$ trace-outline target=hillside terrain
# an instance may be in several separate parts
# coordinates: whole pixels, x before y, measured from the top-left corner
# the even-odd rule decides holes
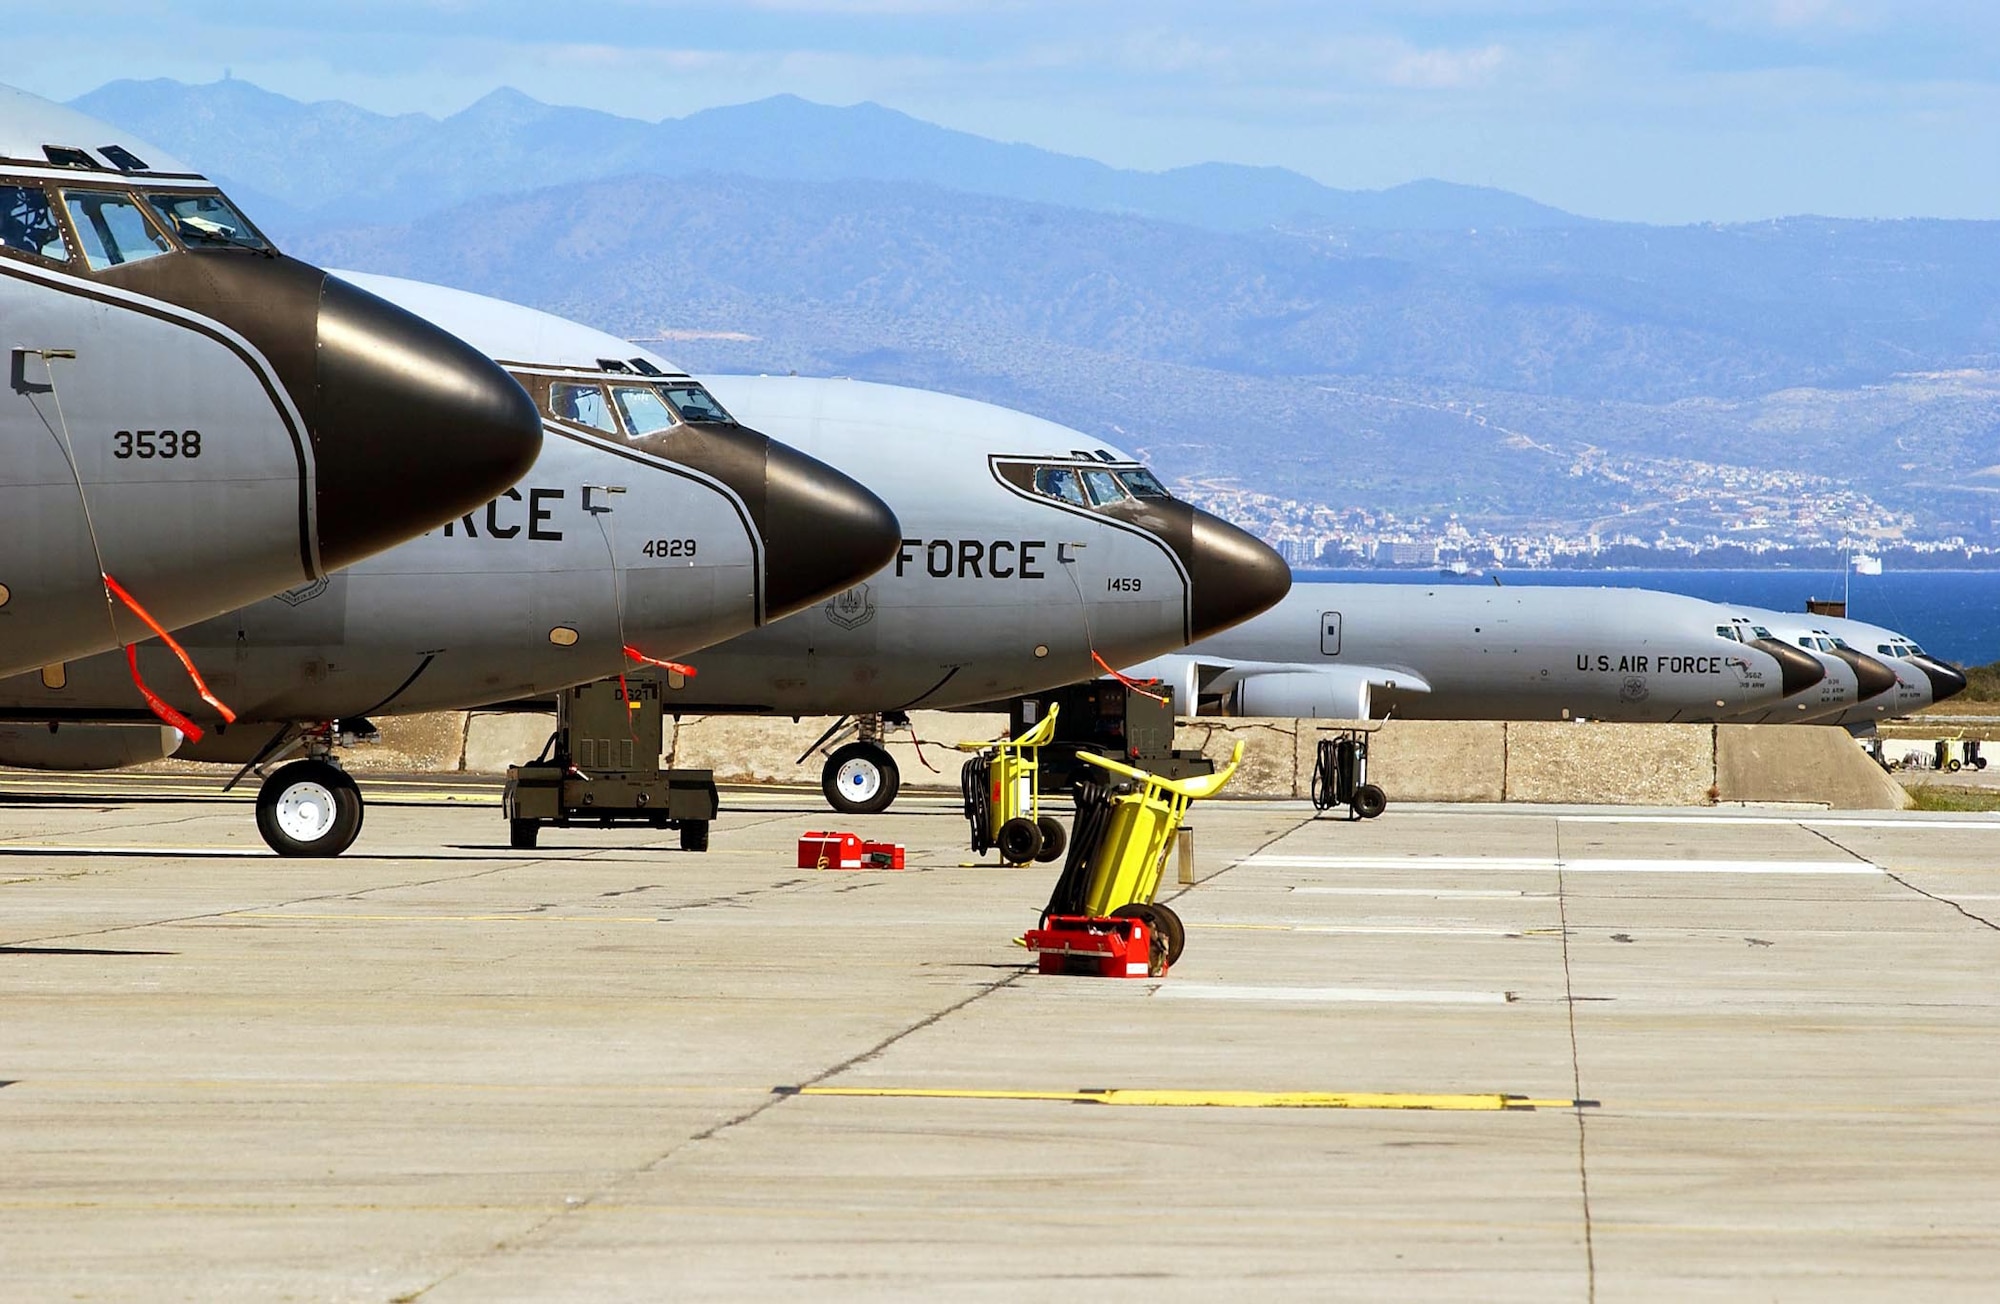
[[[1647,530],[1765,515],[1782,531],[1786,499],[1816,493],[1838,512],[1846,491],[1916,518],[1920,531],[1991,534],[2000,494],[2000,223],[1845,221],[1805,217],[1739,226],[1658,227],[1585,221],[1497,192],[1427,183],[1359,197],[1271,170],[1215,167],[1148,175],[945,131],[869,105],[845,110],[780,99],[653,125],[542,105],[507,91],[443,121],[297,103],[233,82],[204,87],[122,82],[79,101],[275,202],[257,213],[300,254],[334,266],[421,277],[522,301],[649,342],[691,368],[836,374],[934,387],[1027,409],[1147,450],[1171,478],[1301,499],[1512,524]]]

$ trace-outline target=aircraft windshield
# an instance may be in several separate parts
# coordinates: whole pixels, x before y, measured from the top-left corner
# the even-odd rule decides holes
[[[1120,471],[1119,475],[1124,487],[1135,497],[1148,498],[1169,499],[1171,495],[1152,472],[1143,468]]]
[[[661,387],[666,399],[678,413],[682,420],[693,423],[736,424],[733,417],[702,386],[695,384],[669,384]]]
[[[234,247],[263,252],[274,252],[269,242],[220,193],[192,194],[184,192],[148,193],[145,198],[154,211],[184,244],[192,248]]]
[[[600,386],[559,382],[551,384],[549,391],[549,413],[557,419],[591,427],[607,433],[616,434],[618,429]]]
[[[1768,628],[1761,626],[1752,626],[1752,633],[1756,639],[1767,640],[1773,637],[1771,632]]]
[[[1036,492],[1048,497],[1079,507],[1088,506],[1075,472],[1068,468],[1042,467],[1036,469],[1033,476],[1033,485]]]
[[[97,270],[141,261],[173,252],[173,245],[147,221],[139,205],[131,196],[118,192],[88,190],[65,190],[62,198],[90,269]]]
[[[0,246],[59,262],[67,262],[70,256],[68,243],[46,192],[35,186],[0,185]]]
[[[613,387],[613,396],[631,434],[636,437],[652,434],[679,424],[675,412],[657,390],[649,386],[621,386]]]
[[[1116,475],[1109,471],[1085,470],[1080,474],[1093,505],[1104,506],[1123,501],[1127,496]]]
[[[1714,630],[1719,637],[1733,641],[1740,641],[1740,637],[1733,625],[1717,625]]]

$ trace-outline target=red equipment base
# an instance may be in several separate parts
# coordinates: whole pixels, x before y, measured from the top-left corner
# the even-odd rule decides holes
[[[797,848],[797,868],[805,869],[857,870],[868,869],[905,869],[905,849],[902,845],[883,842],[865,842],[858,834],[836,831],[810,831],[801,835]]]
[[[1153,967],[1153,934],[1143,920],[1123,917],[1049,916],[1038,929],[1027,931],[1023,940],[1028,949],[1038,953],[1040,973],[1129,978],[1165,975],[1164,963],[1157,971]]]

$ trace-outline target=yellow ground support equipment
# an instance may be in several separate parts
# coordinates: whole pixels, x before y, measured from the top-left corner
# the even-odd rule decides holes
[[[1043,917],[1135,917],[1146,921],[1163,953],[1160,971],[1177,960],[1185,946],[1182,922],[1169,907],[1153,902],[1167,858],[1192,802],[1213,796],[1225,786],[1241,763],[1243,747],[1239,740],[1227,765],[1212,774],[1169,780],[1096,753],[1078,752],[1077,759],[1107,772],[1107,781],[1081,784],[1070,853]]]
[[[975,753],[962,770],[964,812],[971,829],[971,849],[979,855],[997,846],[1005,863],[1016,865],[1060,858],[1068,839],[1061,822],[1040,812],[1040,774],[1039,749],[1052,739],[1059,708],[1052,705],[1041,719],[1014,739],[957,744],[958,749]]]

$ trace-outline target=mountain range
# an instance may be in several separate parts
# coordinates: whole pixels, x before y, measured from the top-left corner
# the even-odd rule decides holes
[[[1799,219],[1730,226],[1663,227],[1590,221],[1503,192],[1425,181],[1381,192],[1336,191],[1291,172],[1219,165],[1148,174],[948,131],[872,105],[835,109],[785,97],[654,124],[543,104],[503,90],[444,120],[293,101],[242,83],[116,82],[76,102],[209,169],[293,250],[324,263],[440,281],[543,307],[657,345],[688,367],[852,375],[950,390],[1023,408],[1148,449],[1166,474],[1304,498],[1517,523],[1593,521],[1629,510],[1636,470],[1671,462],[1824,478],[1918,515],[1931,530],[1991,531],[2000,470],[2000,223]]]

